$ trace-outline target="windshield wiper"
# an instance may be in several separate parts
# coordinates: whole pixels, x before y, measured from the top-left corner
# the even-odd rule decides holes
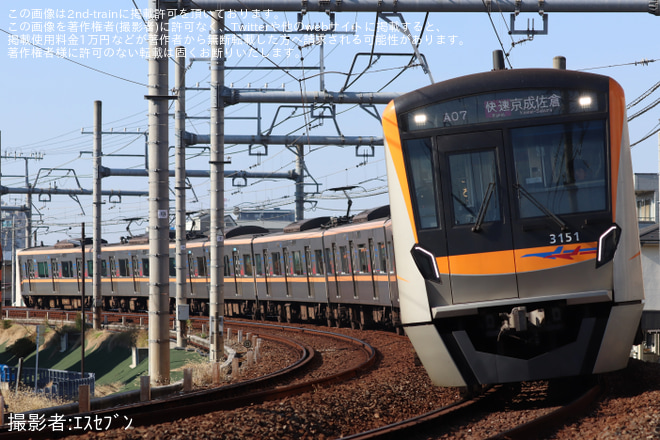
[[[568,228],[565,222],[561,220],[558,216],[553,213],[543,205],[523,187],[520,184],[516,183],[512,185],[516,189],[526,197],[536,207],[543,212],[546,216],[550,218],[559,225],[562,231],[566,231]]]
[[[495,188],[495,182],[490,182],[483,200],[482,201],[476,221],[472,229],[473,232],[479,232],[481,229],[489,203]]]

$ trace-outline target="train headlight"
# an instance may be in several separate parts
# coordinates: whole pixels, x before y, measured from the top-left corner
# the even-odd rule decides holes
[[[598,244],[596,268],[600,267],[613,259],[620,237],[621,229],[618,225],[614,224],[601,235],[598,240]]]
[[[591,109],[593,103],[593,99],[590,95],[579,96],[578,101],[580,107],[586,110]]]
[[[440,281],[440,276],[435,257],[432,253],[416,244],[411,250],[411,252],[414,261],[419,271],[425,279],[433,281]]]

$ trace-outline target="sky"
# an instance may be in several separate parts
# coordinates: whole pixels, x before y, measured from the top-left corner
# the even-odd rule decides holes
[[[24,0],[20,2],[3,1],[0,7],[0,123],[2,156],[2,185],[12,188],[24,187],[26,179],[37,188],[92,189],[92,130],[94,101],[102,100],[103,114],[103,136],[104,167],[144,169],[145,135],[147,127],[147,31],[136,5],[145,13],[148,0],[97,0],[93,2]],[[612,77],[623,86],[628,104],[650,91],[649,95],[629,110],[629,117],[660,99],[660,90],[652,90],[660,80],[659,17],[640,13],[549,13],[547,35],[509,35],[510,14],[490,13],[431,13],[419,49],[424,54],[435,82],[492,69],[492,50],[504,49],[509,68],[552,67],[553,56],[566,56],[568,69],[588,71]],[[410,57],[390,54],[411,54],[412,47],[403,34],[381,23],[374,35],[375,13],[337,13],[335,18],[339,33],[326,38],[323,47],[313,38],[293,34],[286,38],[280,32],[296,21],[296,13],[235,11],[225,19],[231,31],[269,26],[280,31],[264,35],[230,33],[227,51],[227,67],[225,83],[229,87],[283,89],[290,92],[319,91],[322,80],[326,90],[363,92],[384,91],[404,93],[432,82],[419,66],[403,70]],[[315,192],[306,206],[305,218],[344,214],[347,205],[344,196],[329,189],[352,185],[353,212],[388,204],[383,147],[375,147],[372,158],[357,154],[355,147],[307,145],[304,153],[309,174],[307,192]],[[325,135],[382,136],[379,118],[353,105],[337,105],[334,120],[328,108],[311,112],[286,104],[240,104],[226,108],[226,135],[269,132],[275,135]],[[84,221],[88,237],[92,232],[92,196],[33,197],[33,214],[38,240],[48,244],[79,235]],[[225,210],[269,208],[294,209],[293,181],[250,179],[244,187],[233,187],[231,179],[225,181]],[[110,241],[146,231],[148,197],[104,197],[102,235]],[[282,145],[269,145],[267,155],[252,155],[248,145],[226,145],[227,169],[279,173],[295,169],[295,155]],[[658,136],[650,134],[659,128],[660,107],[653,107],[630,122],[631,143],[650,136],[633,147],[633,166],[636,173],[658,173]],[[202,12],[171,19],[170,48],[183,44],[191,57],[207,56],[210,18]],[[209,93],[204,90],[187,90],[187,131],[208,135]],[[209,179],[195,178],[187,195],[187,211],[209,209]],[[110,177],[103,180],[103,190],[148,191],[147,178]],[[209,63],[199,60],[188,63],[187,88],[209,87]],[[199,147],[187,151],[187,169],[208,170],[208,151]],[[536,30],[543,26],[539,14],[520,14],[515,28],[524,30],[533,19]],[[412,35],[418,36],[425,15],[403,13]],[[303,19],[304,24],[329,24],[329,17],[321,13],[309,13]],[[26,204],[25,195],[3,195],[3,205],[18,206]],[[354,73],[365,69],[369,51],[385,54],[359,78]],[[320,52],[324,53],[325,76],[319,76]],[[174,119],[170,119],[169,145],[174,145]],[[170,61],[170,85],[174,83],[174,67]],[[252,146],[252,153],[263,152],[262,147]],[[145,218],[129,224],[127,218]],[[173,193],[169,209],[174,213]],[[174,168],[173,149],[169,167]],[[379,115],[385,106],[376,106]]]

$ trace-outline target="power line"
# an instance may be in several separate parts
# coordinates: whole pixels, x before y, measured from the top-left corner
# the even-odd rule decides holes
[[[22,42],[26,43],[39,49],[47,53],[85,68],[101,74],[105,75],[124,81],[145,87],[148,87],[147,84],[142,83],[118,76],[102,70],[89,66],[66,57],[55,52],[51,50],[38,45],[28,40],[23,39],[23,38],[13,34],[5,29],[0,28],[0,31],[3,32],[11,37],[18,39]]]

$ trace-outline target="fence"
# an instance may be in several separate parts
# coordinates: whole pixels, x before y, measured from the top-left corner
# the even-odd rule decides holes
[[[42,369],[38,369],[37,384],[37,391],[51,397],[58,397],[71,400],[77,400],[78,396],[78,387],[81,385],[89,385],[90,391],[90,396],[94,395],[95,373],[85,373],[84,377],[81,377],[81,373],[61,370]],[[4,382],[8,382],[11,387],[15,386],[17,371],[17,367],[11,367],[3,364],[0,368],[0,378]],[[34,387],[35,383],[35,369],[23,367],[21,375],[21,382],[29,387]]]

